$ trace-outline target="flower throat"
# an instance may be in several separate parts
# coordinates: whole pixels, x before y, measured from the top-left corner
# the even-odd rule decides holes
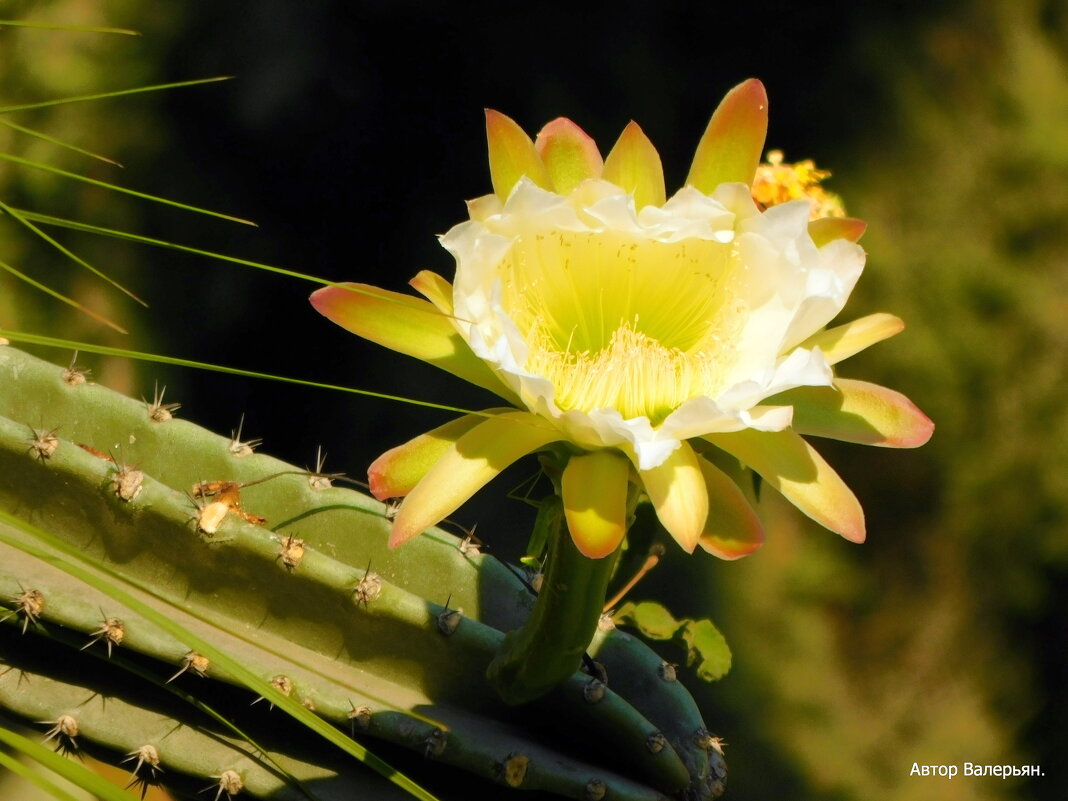
[[[670,242],[635,238],[622,233],[552,231],[520,236],[499,268],[502,281],[502,305],[529,347],[524,369],[550,380],[556,389],[555,403],[563,410],[617,409],[625,419],[644,416],[656,424],[685,400],[702,395],[715,396],[734,361],[734,345],[743,326],[746,310],[735,287],[740,266],[733,245],[698,239]]]

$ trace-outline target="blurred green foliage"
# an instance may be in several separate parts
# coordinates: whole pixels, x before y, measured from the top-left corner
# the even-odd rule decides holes
[[[731,761],[736,783],[785,793],[752,762],[746,744],[768,750],[793,798],[898,801],[1063,798],[1068,790],[1058,738],[1068,723],[1062,685],[1067,670],[1064,611],[1068,593],[1068,167],[1068,15],[1060,4],[972,2],[964,14],[916,28],[916,38],[883,42],[873,52],[896,48],[899,58],[877,62],[896,118],[881,138],[871,137],[833,183],[852,213],[869,221],[867,270],[850,304],[852,315],[888,309],[907,320],[902,336],[843,366],[845,375],[874,379],[907,392],[937,423],[934,439],[919,452],[877,453],[819,443],[861,497],[869,518],[869,542],[859,550],[834,541],[771,498],[765,498],[773,524],[765,550],[742,563],[713,569],[721,611],[716,616],[735,652],[735,673],[721,685],[721,698],[741,727]],[[1043,765],[1047,776],[1031,780],[909,778],[911,765],[965,763]]]
[[[178,33],[177,7],[128,1],[90,4],[76,0],[25,0],[3,4],[0,17],[38,25],[119,27],[134,18],[145,37],[21,27],[0,27],[0,106],[8,107],[148,85],[159,80],[166,43]],[[159,120],[158,101],[150,94],[135,98],[71,103],[13,112],[0,118],[0,152],[111,183],[124,184],[167,143],[167,128]],[[115,228],[137,229],[142,217],[141,208],[127,197],[9,161],[0,161],[0,200],[10,206]],[[0,260],[129,329],[146,318],[143,310],[101,279],[84,270],[8,216],[0,214]],[[125,338],[35,289],[5,271],[0,271],[0,325],[76,339],[91,339],[110,345],[129,344]],[[113,240],[44,227],[44,231],[97,268],[137,293],[145,277],[146,253]],[[111,386],[133,392],[129,364],[110,360],[102,369]],[[93,153],[121,161],[127,169],[85,155],[13,128],[8,122]],[[142,346],[152,339],[143,335]]]

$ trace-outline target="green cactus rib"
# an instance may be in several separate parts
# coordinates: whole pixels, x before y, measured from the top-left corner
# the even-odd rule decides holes
[[[191,777],[185,781],[200,789],[210,788],[213,780],[230,770],[239,776],[243,791],[255,797],[267,797],[279,801],[339,801],[367,791],[369,777],[346,772],[337,752],[325,754],[311,747],[307,735],[292,731],[263,732],[270,744],[254,746],[226,731],[191,708],[169,703],[165,692],[122,676],[120,682],[106,680],[84,663],[89,657],[72,658],[53,642],[33,649],[19,648],[17,641],[9,650],[7,667],[0,676],[0,704],[9,712],[55,731],[49,740],[61,750],[73,751],[107,749],[109,761],[126,762],[131,769],[131,782],[157,778],[177,779],[175,772]],[[383,798],[402,799],[407,794],[383,781],[371,785]],[[12,631],[0,632],[0,638],[12,638]],[[130,796],[120,792],[114,796],[129,801]],[[43,760],[43,765],[55,767],[53,761]]]
[[[462,552],[456,538],[434,529],[397,552],[385,548],[387,523],[382,505],[354,492],[326,487],[289,466],[257,454],[240,459],[235,444],[179,420],[151,421],[147,406],[90,384],[64,381],[61,370],[10,348],[0,348],[0,411],[11,420],[4,428],[6,462],[0,475],[18,475],[24,484],[0,505],[56,531],[69,527],[79,548],[171,594],[183,609],[227,610],[227,629],[247,634],[239,653],[257,652],[262,679],[288,674],[300,693],[307,693],[322,716],[346,724],[355,696],[382,710],[392,704],[405,712],[374,714],[371,733],[388,737],[391,715],[407,735],[391,739],[423,748],[425,736],[412,743],[412,732],[434,732],[432,720],[450,733],[441,761],[482,765],[471,768],[487,774],[485,746],[480,752],[478,728],[506,719],[489,694],[471,691],[504,629],[514,628],[530,609],[530,596],[500,563],[480,555]],[[641,702],[649,720],[609,690],[600,703],[587,703],[583,691],[590,679],[577,674],[543,704],[545,715],[580,719],[585,739],[606,744],[620,764],[635,766],[658,786],[674,790],[686,782],[685,762],[700,780],[702,752],[693,739],[702,724],[682,686],[662,687],[663,704],[651,693]],[[193,503],[180,490],[202,480],[250,482],[283,471],[291,474],[241,490],[243,508],[271,519],[275,532],[229,518],[214,537],[196,534]],[[127,502],[115,496],[117,467],[127,460],[145,473],[139,494]],[[304,552],[288,577],[279,551],[287,537],[303,539]],[[352,594],[363,582],[368,559],[378,577],[377,596],[365,604]],[[100,610],[82,610],[80,623],[66,622],[88,634],[101,628]],[[56,428],[57,449],[47,457],[36,452],[32,442]],[[116,454],[118,466],[71,446],[72,439]],[[301,672],[301,660],[285,649],[295,642],[319,655]],[[679,752],[669,746],[654,753],[645,744],[661,727]],[[184,645],[173,641],[158,658],[173,662],[185,655]],[[337,681],[337,672],[361,671],[358,689]],[[441,634],[439,618],[461,621],[450,637]],[[539,762],[532,758],[523,787],[534,786]],[[106,534],[86,529],[86,520],[108,521]],[[513,735],[518,754],[529,749],[529,737]],[[428,600],[449,598],[462,617]],[[497,772],[505,757],[497,748],[489,773]],[[26,499],[36,491],[42,500],[36,507]],[[280,673],[280,663],[298,664]],[[152,535],[150,523],[164,533]]]
[[[605,667],[615,689],[639,711],[657,724],[660,731],[683,760],[690,775],[694,799],[717,799],[725,790],[727,767],[721,750],[717,750],[714,738],[695,714],[693,699],[674,675],[674,669],[636,637],[623,631],[598,631],[590,646],[589,653]]]
[[[6,666],[0,672],[0,706],[28,721],[51,726],[65,714],[73,718],[80,732],[74,744],[80,748],[88,742],[111,750],[111,756],[94,753],[107,761],[118,762],[116,755],[133,753],[147,743],[154,744],[167,771],[180,771],[194,777],[182,780],[178,786],[204,790],[206,778],[230,769],[242,775],[245,793],[273,800],[304,799],[311,801],[331,801],[354,798],[398,799],[408,797],[400,789],[347,769],[344,763],[326,753],[296,727],[286,727],[266,714],[244,731],[217,725],[167,699],[164,689],[183,699],[189,695],[162,683],[143,670],[133,669],[135,674],[149,683],[88,678],[94,669],[81,652],[59,654],[51,642],[26,646],[23,639],[53,640],[77,647],[78,635],[50,626],[22,636],[11,626],[0,626],[0,652],[7,653]],[[593,775],[613,791],[613,798],[663,800],[664,796],[613,774],[590,766],[571,776],[580,763],[566,763],[543,790],[565,790],[580,779],[588,785]],[[550,764],[561,756],[529,744],[523,751],[510,753],[493,778],[502,781],[510,764],[520,759],[527,776],[537,763]],[[511,791],[486,785],[480,792],[504,799],[514,797]],[[227,717],[244,714],[240,707],[248,700],[233,700],[223,711]],[[407,723],[425,753],[431,745],[408,718]],[[478,789],[478,779],[467,779],[461,799]],[[131,667],[117,653],[114,657],[126,671]],[[226,724],[222,714],[212,711],[215,722]],[[173,776],[168,772],[166,784],[173,788]],[[113,663],[98,653],[95,659]],[[149,720],[148,732],[141,718]],[[487,736],[497,735],[491,726]]]
[[[257,628],[254,643],[232,635],[242,624],[232,620],[209,625],[202,635],[220,649],[255,670],[263,684],[285,675],[289,694],[314,705],[319,716],[347,725],[350,712],[363,706],[382,710],[382,701],[359,693],[359,688],[372,687],[389,700],[387,708],[371,715],[366,733],[433,755],[435,759],[472,770],[489,778],[500,778],[502,765],[518,753],[529,759],[522,785],[526,789],[543,789],[574,798],[584,798],[591,775],[604,782],[622,799],[660,799],[660,794],[611,773],[540,747],[505,724],[439,703],[404,686],[391,688],[379,677],[364,675],[348,676],[341,688],[335,684],[345,672],[324,657]],[[66,615],[82,622],[80,627],[87,635],[100,628],[102,614],[107,598],[91,598],[84,587],[64,588],[78,597],[66,600],[38,562],[34,571],[20,570],[19,589],[30,586],[43,598],[42,618]],[[368,602],[368,609],[381,610],[400,597],[399,617],[421,615],[422,626],[439,642],[461,643],[484,628],[474,621],[465,621],[449,639],[437,631],[437,616],[425,613],[427,604],[407,597],[405,592],[381,583],[378,596]],[[619,699],[604,706],[610,719],[633,731],[635,714]],[[188,653],[188,646],[172,641],[154,655],[176,663],[175,655]],[[74,462],[93,457],[73,447],[64,450]],[[60,476],[61,460],[57,449],[47,475]],[[231,678],[226,670],[205,667],[209,673],[223,680]],[[340,589],[346,598],[351,592],[351,576],[347,576]],[[138,527],[145,536],[152,536],[151,526],[142,518]],[[441,732],[442,753],[432,753],[431,747]],[[184,610],[171,606],[167,614],[181,619]],[[500,633],[482,648],[490,654]],[[188,628],[196,633],[198,621],[194,617],[187,621]],[[134,617],[125,630],[142,627]],[[389,707],[406,707],[405,713],[390,711]],[[482,670],[487,656],[477,664],[476,674]],[[154,489],[146,477],[144,493]],[[18,569],[16,558],[4,561]],[[47,497],[57,497],[46,484]],[[99,479],[88,484],[99,487],[103,482]],[[4,427],[9,421],[0,420],[0,435]],[[158,498],[151,511],[159,513]],[[160,639],[149,635],[150,644]],[[6,472],[0,459],[0,474]],[[269,695],[273,702],[285,701]]]
[[[182,627],[165,614],[140,601],[120,586],[107,585],[79,564],[70,564],[32,543],[21,543],[0,526],[0,542],[78,579],[95,587],[107,586],[107,595],[137,609],[157,626],[177,636],[184,637],[206,657],[213,660],[239,679],[244,686],[257,689],[267,699],[298,719],[311,730],[323,736],[403,788],[415,797],[430,801],[435,801],[433,796],[362,747],[343,736],[335,729],[290,698],[272,683],[261,680],[228,654]],[[44,617],[47,595],[35,587],[27,590],[20,585],[21,593],[14,597],[14,614],[21,614],[23,635],[31,624],[37,626]],[[87,561],[78,551],[46,533],[0,510],[0,521],[45,542],[53,549],[78,562]],[[84,585],[75,585],[75,591],[85,591]],[[10,621],[14,615],[8,614],[1,620]],[[108,568],[101,568],[102,572],[108,573]]]
[[[260,671],[264,682],[283,674],[292,682],[290,691],[295,699],[313,703],[318,713],[337,722],[347,721],[353,711],[364,706],[376,710],[360,728],[368,733],[426,753],[438,731],[447,732],[444,751],[435,757],[485,775],[487,764],[496,778],[500,767],[516,754],[524,754],[528,761],[523,787],[579,797],[592,775],[601,779],[621,798],[645,799],[662,797],[613,774],[572,760],[564,760],[561,755],[519,736],[508,727],[488,719],[465,716],[457,710],[433,709],[439,718],[435,725],[418,716],[383,710],[378,701],[359,694],[349,686],[330,695],[328,683],[320,676],[308,678],[305,666],[289,662],[274,661],[271,671]],[[0,581],[0,596],[10,599],[31,585],[44,598],[44,611],[40,617],[82,631],[85,644],[94,643],[105,616],[123,621],[125,634],[120,645],[178,663],[189,647],[153,630],[149,624],[116,605],[106,597],[77,587],[77,597],[70,597],[61,571],[54,571],[16,551],[4,560],[14,573],[26,579],[17,583]],[[226,637],[215,633],[213,641],[235,656],[239,655],[254,666],[257,651],[221,642]],[[226,672],[210,667],[207,672],[215,678],[226,678]],[[476,743],[471,747],[465,743],[464,734],[476,732]],[[622,712],[617,722],[626,727],[626,706],[616,705]],[[492,742],[494,752],[487,755],[483,741]],[[90,646],[103,650],[104,641]],[[391,700],[401,700],[398,693]]]
[[[268,482],[250,486],[241,493],[245,508],[266,518],[271,529],[283,536],[294,532],[310,549],[363,569],[370,562],[375,572],[389,581],[402,576],[402,587],[418,596],[443,602],[452,594],[453,606],[497,629],[514,621],[516,605],[524,616],[533,601],[508,568],[496,560],[477,553],[458,550],[456,537],[434,528],[401,549],[389,550],[384,532],[389,532],[385,506],[363,494],[330,487],[328,482],[310,481],[307,474],[294,475],[294,466],[260,453],[245,456],[231,441],[178,418],[155,424],[149,416],[149,404],[125,397],[92,382],[68,384],[62,369],[10,347],[0,347],[0,415],[23,425],[27,436],[31,426],[46,432],[54,428],[63,439],[108,451],[121,463],[127,462],[165,485],[184,493],[203,480],[257,481],[269,475],[282,474]],[[274,582],[278,574],[268,566],[265,571]]]

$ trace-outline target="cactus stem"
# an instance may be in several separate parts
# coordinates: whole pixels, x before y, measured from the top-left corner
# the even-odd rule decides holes
[[[213,688],[243,709],[256,694],[310,720],[300,702],[313,697],[326,736],[329,722],[434,757],[437,728],[449,734],[440,761],[505,785],[581,799],[591,777],[603,781],[617,801],[650,801],[706,782],[715,753],[699,748],[693,734],[703,722],[679,681],[669,685],[656,678],[661,659],[625,632],[578,637],[573,629],[596,625],[605,596],[571,606],[574,669],[587,650],[607,666],[614,682],[597,704],[583,699],[590,676],[568,673],[559,691],[516,716],[486,694],[480,678],[506,632],[530,617],[531,598],[506,566],[474,551],[474,531],[429,530],[400,555],[386,549],[387,527],[379,502],[337,486],[317,494],[309,485],[309,474],[259,453],[237,460],[228,437],[216,437],[178,418],[161,426],[147,417],[145,403],[120,397],[94,384],[72,388],[60,380],[62,370],[8,348],[0,348],[0,468],[11,483],[0,482],[0,507],[12,509],[18,496],[23,517],[46,519],[54,537],[0,511],[4,570],[0,572],[0,617],[8,614],[9,661],[18,674],[0,677],[0,705],[29,720],[53,720],[78,708],[79,744],[100,743],[121,755],[161,736],[164,726],[148,715],[145,728],[135,730],[122,712],[121,731],[107,732],[122,696],[103,689],[109,708],[79,707],[87,688],[37,677],[15,661],[54,640],[70,647],[72,661],[93,662],[109,674],[138,663],[125,657],[132,652],[173,666],[159,675],[147,667],[144,678],[153,683],[191,671],[213,680],[255,688],[252,693]],[[213,760],[188,759],[195,725],[182,725],[162,743],[167,771],[208,777],[236,770],[244,783],[240,798],[276,787],[286,779],[234,762],[226,747]],[[214,537],[199,528],[201,509],[220,498],[184,498],[198,480],[211,477],[236,484],[248,506],[277,522],[274,532],[229,518],[221,508]],[[132,503],[122,503],[108,486],[121,460],[111,445],[136,439],[144,487]],[[87,589],[77,571],[70,579],[24,533],[75,559],[80,551],[111,574],[116,587]],[[33,458],[25,423],[62,423],[59,448],[46,463]],[[32,585],[47,599],[34,632],[19,599]],[[566,749],[539,740],[543,730],[564,719],[575,735]],[[158,595],[142,608],[122,600],[125,587],[151,587]],[[121,649],[101,631],[106,612],[124,621]],[[284,549],[295,563],[299,541],[307,543],[296,576],[278,574]],[[290,698],[262,685],[284,672],[296,685]],[[539,604],[548,599],[560,578],[548,560]],[[586,759],[611,759],[635,778],[625,778]],[[280,723],[259,709],[252,725],[274,731]],[[245,490],[250,483],[279,472],[267,491]],[[646,740],[661,731],[668,745],[652,754]],[[80,440],[106,445],[108,453],[69,447]],[[575,568],[570,585],[574,590],[592,584]],[[199,713],[160,719],[201,723]],[[432,600],[444,590],[452,593],[444,609]],[[225,553],[194,543],[191,532],[207,546],[226,543]],[[17,685],[24,675],[35,682],[31,693]],[[449,639],[438,626],[459,621]],[[77,651],[96,636],[104,646]],[[137,774],[153,775],[144,761]]]

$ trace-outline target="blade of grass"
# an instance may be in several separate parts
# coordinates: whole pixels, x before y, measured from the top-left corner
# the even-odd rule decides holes
[[[10,20],[0,20],[0,29],[4,26],[72,32],[104,33],[134,36],[141,36],[140,31],[119,28],[88,26],[68,25]]]
[[[79,257],[52,237],[42,231],[36,226],[2,201],[0,201],[0,210],[9,215],[37,236],[79,265],[101,278],[143,306],[147,308],[149,304],[108,276]]]
[[[0,749],[0,767],[8,770],[52,796],[57,801],[80,801],[49,780],[46,776],[31,769],[5,752]]]
[[[436,797],[384,761],[294,700],[259,678],[238,661],[188,630],[163,613],[117,586],[106,581],[82,565],[88,565],[115,580],[126,581],[107,565],[93,561],[76,548],[51,534],[1,509],[0,520],[30,536],[62,556],[55,555],[31,543],[21,541],[0,528],[0,541],[74,577],[131,609],[221,667],[250,690],[281,709],[304,725],[421,801],[440,801]],[[139,589],[156,597],[151,587],[129,582]]]
[[[24,134],[34,137],[79,154],[108,163],[121,168],[124,166],[119,162],[102,155],[94,153],[66,142],[62,141],[42,132],[19,125],[8,120],[0,118],[0,124]]]
[[[23,281],[85,314],[90,317],[122,334],[128,334],[127,330],[85,306],[72,299],[67,297],[30,277],[4,262],[0,260],[0,268],[8,272]]]
[[[261,270],[302,280],[322,286],[336,286],[355,293],[373,294],[386,302],[400,302],[352,285],[334,282],[320,277],[277,266],[157,239],[129,232],[113,229],[26,210],[12,208],[27,219],[44,224],[92,234],[111,237],[129,241],[197,255],[216,260],[251,267]],[[438,314],[437,310],[432,310],[427,313]]]
[[[250,267],[326,286],[339,285],[331,281],[308,274],[276,266],[180,244],[157,239],[129,232],[113,229],[26,210],[12,208],[27,219],[47,225],[154,246]]]
[[[490,416],[486,412],[469,410],[453,406],[367,390],[275,375],[172,357],[150,354],[113,347],[84,343],[42,335],[0,329],[0,337],[22,343],[114,356],[235,375],[349,393],[463,414]]]
[[[58,775],[85,789],[102,801],[136,801],[136,797],[118,788],[81,764],[54,752],[50,749],[8,729],[0,726],[0,742],[24,754]]]
[[[11,154],[0,152],[0,159],[13,163],[51,173],[63,177],[154,202],[213,217],[256,227],[256,223],[245,219],[141,192],[73,173],[42,163],[22,158]]]
[[[233,76],[218,76],[210,78],[199,79],[140,87],[103,93],[88,95],[74,96],[11,106],[0,107],[0,114],[4,114],[19,111],[46,107],[64,104],[111,98],[156,91],[167,90],[234,79]]]

